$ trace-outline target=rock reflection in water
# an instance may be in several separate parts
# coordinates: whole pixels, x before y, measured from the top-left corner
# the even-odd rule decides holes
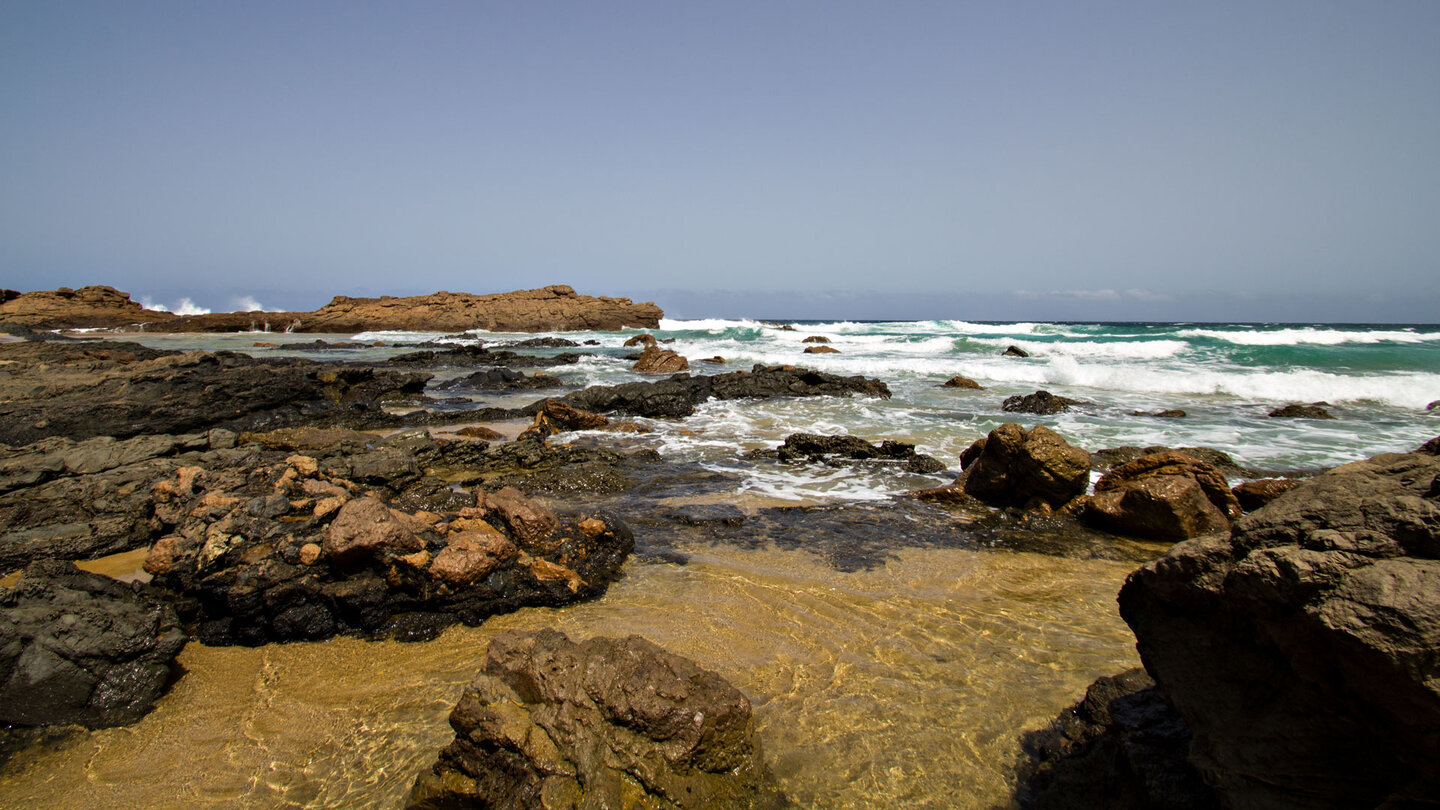
[[[1094,677],[1136,665],[1132,638],[1114,610],[1114,594],[1134,562],[954,548],[900,549],[879,565],[843,572],[809,551],[702,544],[686,548],[688,565],[631,562],[623,579],[598,601],[557,610],[532,609],[494,619],[481,628],[452,627],[435,641],[415,645],[347,639],[260,648],[188,647],[179,660],[189,670],[154,712],[132,727],[82,734],[48,750],[23,753],[0,774],[0,806],[78,806],[399,807],[413,778],[452,734],[445,721],[451,706],[480,663],[487,640],[502,629],[556,627],[573,637],[639,634],[724,676],[752,698],[766,758],[783,788],[800,807],[991,807],[1007,803],[1019,732],[1041,725],[1076,698]]]

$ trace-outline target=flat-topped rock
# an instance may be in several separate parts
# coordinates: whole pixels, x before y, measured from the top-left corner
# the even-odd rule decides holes
[[[21,293],[11,290],[0,290],[0,322],[22,325],[37,329],[70,328],[117,328],[143,322],[163,322],[173,320],[178,317],[171,313],[144,309],[140,303],[131,300],[129,294],[107,286],[95,285],[74,290],[62,287],[56,290]]]

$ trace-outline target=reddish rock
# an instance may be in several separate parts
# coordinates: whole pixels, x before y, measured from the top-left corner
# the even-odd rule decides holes
[[[374,498],[360,497],[344,504],[327,530],[323,542],[325,555],[336,562],[349,562],[369,558],[382,551],[404,554],[422,550],[425,542],[402,522],[390,508]]]
[[[967,389],[974,390],[984,390],[983,386],[971,379],[966,377],[957,375],[949,380],[942,384],[942,387]]]
[[[658,342],[654,336],[647,333],[644,333],[634,336],[624,342],[623,346],[627,347],[642,346],[646,348],[657,346]]]
[[[1097,493],[1086,501],[1080,515],[1085,522],[1108,530],[1155,540],[1178,541],[1229,529],[1229,520],[1206,496],[1199,483],[1192,478],[1176,475],[1157,475],[1130,482],[1121,488]]]
[[[516,546],[498,532],[492,529],[488,531],[468,531],[451,535],[447,540],[447,545],[436,554],[430,565],[430,572],[435,578],[453,585],[467,585],[482,579],[495,569],[513,560],[519,554]]]
[[[0,322],[19,324],[35,329],[74,328],[112,328],[172,320],[178,317],[170,313],[143,309],[139,303],[131,301],[128,293],[120,292],[109,286],[89,286],[76,290],[63,287],[53,291],[40,291],[21,294],[6,290],[0,298]]]
[[[558,544],[550,542],[560,524],[555,515],[537,503],[529,499],[513,487],[506,487],[496,492],[487,492],[480,497],[483,509],[496,513],[509,528],[522,548],[546,552]]]
[[[660,373],[669,374],[689,370],[688,361],[682,356],[672,351],[663,349],[653,346],[648,346],[633,365],[632,370],[642,373]]]
[[[1208,500],[1228,519],[1238,518],[1243,511],[1230,488],[1225,476],[1215,465],[1198,459],[1183,451],[1167,450],[1144,455],[1113,467],[1096,482],[1095,489],[1097,494],[1112,490],[1121,489],[1130,482],[1156,476],[1179,476],[1191,478],[1197,481]]]
[[[1234,487],[1232,491],[1243,509],[1248,512],[1254,511],[1261,508],[1302,482],[1298,480],[1286,478],[1274,478],[1270,479],[1260,479],[1244,482]]]

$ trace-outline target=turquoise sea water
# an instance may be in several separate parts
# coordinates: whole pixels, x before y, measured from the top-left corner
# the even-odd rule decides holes
[[[894,398],[708,402],[686,421],[646,420],[657,432],[630,440],[672,457],[745,473],[744,494],[799,501],[879,500],[905,489],[946,480],[947,474],[929,477],[825,468],[806,470],[752,464],[741,457],[747,450],[778,445],[790,432],[849,433],[867,438],[909,441],[957,470],[959,453],[1001,423],[1045,424],[1090,451],[1123,445],[1209,446],[1228,452],[1242,465],[1271,471],[1318,470],[1383,452],[1409,450],[1440,433],[1440,410],[1425,407],[1440,398],[1440,325],[969,322],[965,321],[832,321],[664,320],[654,334],[690,361],[693,374],[719,373],[761,365],[793,364],[838,374],[878,378],[890,385]],[[629,369],[636,350],[622,347],[639,329],[616,332],[556,333],[585,345],[573,350],[588,353],[578,364],[545,370],[572,387],[647,379]],[[382,359],[420,341],[498,345],[535,336],[478,332],[459,334],[376,332],[325,337],[387,346],[321,355],[327,358]],[[171,347],[233,348],[259,355],[290,354],[289,349],[256,347],[254,333],[222,336],[139,336],[144,342]],[[1064,414],[1041,416],[1001,412],[1004,398],[1042,389],[1089,403]],[[1325,402],[1336,420],[1270,418],[1267,413],[1284,404]],[[522,405],[549,392],[470,396],[475,404]],[[944,389],[940,384],[956,374],[973,378],[986,390]],[[837,354],[804,354],[809,336],[824,336]],[[308,343],[317,336],[269,334],[262,341]],[[1187,417],[1167,420],[1147,415],[1163,409],[1183,409]],[[1011,345],[1030,353],[1024,358],[1002,356]],[[436,382],[472,369],[443,370]],[[700,362],[719,355],[725,365]]]

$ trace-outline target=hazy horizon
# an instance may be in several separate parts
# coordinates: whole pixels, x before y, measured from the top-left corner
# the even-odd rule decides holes
[[[415,295],[444,289],[487,294],[564,282],[584,293],[652,300],[677,317],[1434,323],[1440,310],[1440,47],[1440,3],[1220,2],[1191,7],[1132,2],[982,4],[947,2],[678,5],[652,2],[497,4],[79,2],[9,3],[0,13],[0,286],[24,291],[105,283],[173,309],[186,297],[204,309],[315,309],[334,295]]]

